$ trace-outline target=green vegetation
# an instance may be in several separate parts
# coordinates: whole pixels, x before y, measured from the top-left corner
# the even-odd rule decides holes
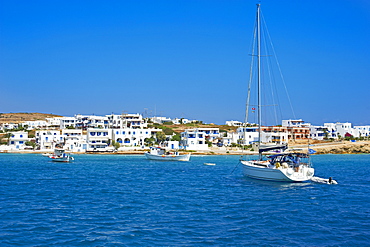
[[[177,134],[173,136],[171,140],[172,141],[181,141],[181,135],[179,134]]]
[[[34,142],[30,141],[26,141],[25,144],[27,146],[31,146],[33,150],[36,148],[37,144]]]
[[[164,143],[162,142],[166,141],[166,136],[164,132],[157,132],[156,135],[156,140],[158,144],[160,143]]]
[[[112,141],[111,145],[112,143],[112,146],[116,149],[114,150],[118,150],[120,147],[121,146],[120,143],[113,140]]]

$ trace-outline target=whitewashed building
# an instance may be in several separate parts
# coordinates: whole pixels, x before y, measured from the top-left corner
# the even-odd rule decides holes
[[[87,140],[86,138],[87,144],[87,150],[85,151],[92,152],[103,152],[112,151],[115,149],[111,146],[112,134],[112,129],[102,129],[90,128],[88,129],[87,130]]]
[[[238,127],[243,125],[243,123],[239,121],[232,120],[230,121],[226,121],[225,124],[229,126],[233,126]]]
[[[39,130],[41,131],[36,131],[35,136],[36,142],[40,147],[41,150],[54,150],[56,145],[62,144],[64,143],[64,139],[59,130]]]
[[[54,127],[59,128],[60,126],[60,122],[62,118],[63,117],[55,117],[53,118],[46,118],[46,122],[48,123],[48,127]]]
[[[85,152],[87,149],[87,139],[86,141],[87,136],[84,134],[82,129],[63,129],[62,131],[62,135],[64,138],[64,149],[73,152]]]
[[[36,120],[34,121],[26,121],[21,124],[23,125],[21,126],[26,127],[26,125],[28,130],[39,129],[44,129],[48,127],[49,127],[49,123],[47,121],[41,120]]]
[[[183,124],[187,124],[192,122],[193,121],[185,118],[179,118],[181,119],[177,118],[174,118],[176,119],[172,119],[173,124],[178,125]]]
[[[75,128],[76,126],[76,118],[74,117],[64,117],[60,119],[60,129],[65,129],[71,127]]]
[[[146,138],[150,138],[156,134],[158,132],[163,131],[160,129],[139,129],[127,128],[123,128],[121,129],[113,129],[113,140],[116,142],[120,143],[121,146],[143,146]]]
[[[18,127],[18,124],[12,123],[5,123],[1,124],[1,130],[10,130],[14,129]]]
[[[221,142],[220,131],[219,133],[219,128],[196,128],[194,129],[187,129],[183,132],[181,133],[181,137],[180,148],[190,150],[208,150],[209,148],[207,142],[208,141],[213,143],[214,144],[218,144],[216,143]]]
[[[163,124],[165,122],[172,122],[171,118],[163,117],[153,117],[149,119],[154,123]]]
[[[294,120],[290,119],[288,120],[282,120],[282,126],[285,127],[309,127],[310,125],[310,123],[306,123],[301,119]]]
[[[358,129],[352,128],[352,123],[347,123],[349,122],[344,123],[340,123],[338,122],[336,123],[335,124],[336,132],[342,137],[344,137],[349,134],[350,135],[352,135],[354,137],[359,137],[360,135],[360,133]]]
[[[238,129],[237,127],[238,139],[237,143],[243,145],[249,145],[253,143],[258,141],[258,127],[239,127]]]
[[[238,141],[240,137],[239,138],[239,133],[237,132],[226,132],[226,135],[221,133],[222,143],[225,146],[229,146],[234,143],[234,144],[238,143]]]
[[[370,136],[370,126],[354,126],[354,130],[355,129],[358,131],[359,135],[359,137],[366,137]]]
[[[28,137],[28,132],[18,131],[16,132],[11,132],[11,135],[9,139],[8,146],[9,146],[11,150],[24,150],[26,147],[26,142],[30,140]]]

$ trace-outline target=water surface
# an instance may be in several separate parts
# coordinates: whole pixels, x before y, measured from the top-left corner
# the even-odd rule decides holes
[[[339,185],[330,185],[311,183],[283,183],[267,182],[244,178],[238,161],[239,156],[193,156],[190,162],[171,162],[149,161],[141,155],[76,155],[74,163],[63,164],[50,162],[47,158],[37,154],[0,154],[0,246],[206,246],[214,245],[223,246],[365,246],[370,244],[370,188],[369,167],[370,155],[317,155],[313,157],[317,176],[327,178],[331,176],[338,181]],[[215,167],[204,165],[205,162],[216,163]]]

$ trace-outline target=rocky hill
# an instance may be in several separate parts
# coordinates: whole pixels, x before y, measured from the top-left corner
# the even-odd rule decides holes
[[[63,117],[59,115],[50,114],[38,113],[0,113],[0,124],[3,123],[18,123],[26,121],[45,120],[46,118],[59,117]]]

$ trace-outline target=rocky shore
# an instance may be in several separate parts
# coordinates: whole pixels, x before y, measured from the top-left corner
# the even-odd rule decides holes
[[[341,142],[334,142],[330,143],[314,144],[311,148],[318,152],[315,154],[369,154],[370,152],[370,141],[358,141],[356,142],[345,141]]]

